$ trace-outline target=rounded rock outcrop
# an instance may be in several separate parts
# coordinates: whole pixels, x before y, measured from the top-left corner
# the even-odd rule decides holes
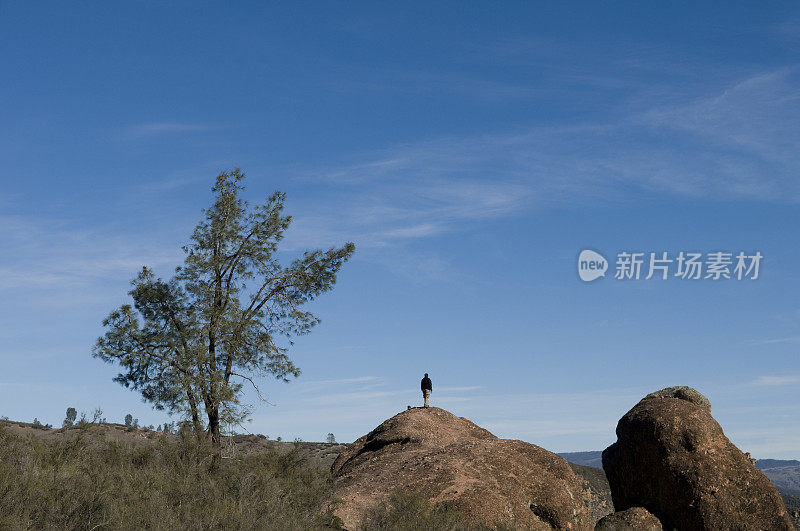
[[[399,490],[421,496],[433,503],[445,503],[457,509],[471,522],[493,525],[503,523],[521,529],[589,529],[593,527],[589,505],[591,494],[585,481],[576,476],[564,459],[535,445],[516,440],[500,439],[469,421],[438,408],[416,408],[399,413],[347,447],[333,463],[334,495],[341,502],[334,511],[348,529],[359,529],[371,507],[387,501],[392,492]]]
[[[666,528],[693,530],[746,529],[793,530],[792,525],[783,502],[775,486],[754,465],[748,457],[729,441],[704,404],[684,398],[671,397],[672,391],[664,390],[647,396],[622,417],[616,428],[618,440],[603,452],[603,466],[610,485],[615,509],[620,512],[633,507],[643,507],[658,517]]]

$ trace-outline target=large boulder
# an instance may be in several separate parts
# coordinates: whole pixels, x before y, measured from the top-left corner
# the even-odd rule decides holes
[[[646,396],[618,422],[616,431],[618,440],[603,452],[603,466],[609,481],[615,508],[618,512],[640,505],[661,519],[664,527],[685,530],[720,530],[724,529],[793,530],[792,525],[783,502],[774,485],[758,470],[747,456],[728,440],[719,424],[711,416],[710,409],[697,392],[681,392],[679,397],[669,389]]]
[[[535,445],[516,440],[500,439],[469,421],[438,408],[414,408],[396,415],[347,447],[333,463],[334,494],[341,502],[335,510],[347,529],[359,529],[371,507],[386,502],[394,491],[413,493],[433,503],[446,503],[460,511],[472,523],[505,524],[521,529],[592,529],[589,506],[592,496],[585,481],[577,477],[564,459]]]
[[[608,515],[599,520],[595,527],[595,531],[662,531],[663,527],[659,519],[647,510],[641,507],[635,507]]]

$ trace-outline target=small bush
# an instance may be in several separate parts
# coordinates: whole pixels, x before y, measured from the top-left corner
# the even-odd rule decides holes
[[[402,531],[406,530],[411,531],[427,529],[432,529],[450,531],[462,531],[481,529],[494,529],[490,527],[478,526],[467,521],[461,512],[445,504],[433,504],[423,497],[414,493],[396,491],[391,496],[388,502],[374,507],[364,516],[363,529],[368,531],[391,530]]]
[[[34,418],[33,422],[32,423],[32,427],[36,429],[47,430],[51,429],[53,427],[49,424],[43,424],[37,419],[39,418]]]

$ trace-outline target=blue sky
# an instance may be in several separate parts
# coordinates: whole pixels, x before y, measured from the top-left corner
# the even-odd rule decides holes
[[[276,189],[283,190],[294,221],[281,255],[288,260],[307,248],[355,241],[358,250],[333,291],[312,305],[323,323],[290,351],[304,374],[293,383],[262,382],[268,403],[257,402],[247,430],[287,439],[322,440],[328,432],[350,441],[420,398],[418,381],[428,371],[436,387],[431,401],[506,437],[520,438],[556,451],[601,449],[615,440],[615,423],[642,395],[669,385],[692,385],[710,397],[714,414],[735,444],[759,457],[800,457],[800,316],[797,232],[800,219],[800,9],[791,3],[646,3],[436,3],[235,3],[0,3],[0,179],[0,416],[59,424],[68,405],[87,412],[100,405],[111,421],[131,412],[147,425],[167,419],[111,380],[117,371],[89,355],[103,318],[125,300],[129,281],[144,264],[166,277],[183,257],[180,249],[211,199],[210,187],[217,172],[240,165],[248,175],[246,197],[256,203]],[[588,247],[613,260],[617,252],[760,251],[764,257],[758,281],[578,280],[575,258]]]

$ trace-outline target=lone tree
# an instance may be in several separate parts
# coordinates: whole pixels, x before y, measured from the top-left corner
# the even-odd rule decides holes
[[[77,418],[77,413],[76,409],[72,407],[67,407],[65,419],[62,424],[66,427],[67,426],[72,426]]]
[[[288,265],[282,265],[275,256],[291,217],[283,214],[285,194],[274,192],[264,204],[251,206],[240,197],[244,175],[239,168],[218,175],[213,190],[215,200],[195,229],[189,245],[183,247],[186,257],[173,278],[167,281],[158,278],[145,266],[132,283],[133,306],[127,304],[112,312],[102,323],[108,331],[97,342],[92,354],[110,363],[118,363],[123,371],[113,380],[138,391],[159,410],[165,409],[185,415],[200,440],[204,432],[213,444],[216,465],[221,457],[220,424],[241,422],[249,413],[240,401],[245,382],[251,385],[260,396],[257,377],[270,375],[284,381],[301,373],[287,355],[287,347],[295,336],[307,333],[320,321],[302,306],[334,286],[337,272],[354,251],[352,242],[335,249],[308,251]]]

